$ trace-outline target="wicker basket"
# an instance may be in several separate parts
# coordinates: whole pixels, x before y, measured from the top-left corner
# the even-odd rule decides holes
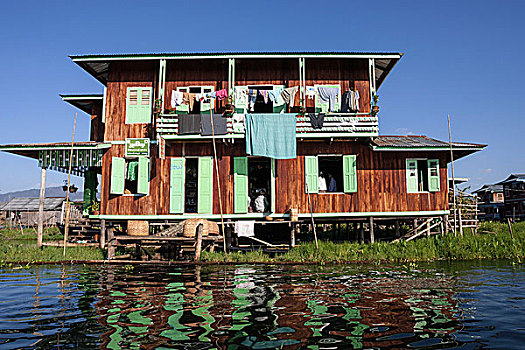
[[[145,236],[149,235],[149,223],[148,221],[138,220],[128,220],[127,227],[127,234],[131,236]]]
[[[290,220],[293,222],[297,222],[298,220],[298,215],[299,211],[298,208],[291,208],[290,211]]]
[[[183,222],[184,225],[183,236],[189,238],[194,238],[196,235],[198,226],[203,223],[203,236],[214,235],[219,235],[219,228],[217,223],[210,221],[202,219],[188,219]]]

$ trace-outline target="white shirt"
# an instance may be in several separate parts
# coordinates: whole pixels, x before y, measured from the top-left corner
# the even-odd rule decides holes
[[[321,191],[327,191],[327,186],[325,178],[321,176],[319,176],[318,179],[318,190]]]

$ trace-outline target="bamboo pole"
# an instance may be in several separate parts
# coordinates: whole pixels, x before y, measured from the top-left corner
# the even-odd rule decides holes
[[[311,201],[310,194],[308,186],[308,181],[305,181],[306,185],[306,190],[307,192],[309,205],[311,217],[312,225],[314,236],[316,247],[317,250],[318,248],[318,242],[317,237],[315,224],[313,215],[313,211]]]
[[[221,223],[221,228],[223,239],[223,248],[225,254],[226,252],[226,242],[224,226],[224,221],[222,203],[219,172],[218,161],[216,147],[216,143],[214,130],[213,115],[213,110],[211,104],[211,98],[210,100],[210,115],[212,134],[212,140],[214,153],[215,167],[217,179],[217,184],[219,203]]]
[[[73,128],[72,139],[70,153],[69,163],[68,176],[66,196],[66,218],[64,232],[63,257],[66,255],[66,251],[68,232],[69,226],[70,206],[69,202],[70,184],[70,179],[72,168],[72,164],[73,152],[75,132],[77,116],[77,113],[75,113],[74,123]]]
[[[44,214],[45,193],[46,179],[46,169],[44,165],[42,165],[41,172],[41,183],[39,203],[38,227],[37,234],[37,247],[42,247],[43,239]]]
[[[452,182],[453,192],[453,199],[454,219],[453,217],[454,225],[454,234],[456,237],[457,233],[457,229],[456,212],[457,212],[456,208],[456,197],[455,182],[454,167],[453,158],[454,160],[453,153],[452,144],[451,131],[450,116],[448,113],[447,118],[448,123],[449,139],[450,152],[451,160]]]

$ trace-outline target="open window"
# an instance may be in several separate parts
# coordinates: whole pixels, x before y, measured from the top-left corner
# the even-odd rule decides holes
[[[212,213],[213,199],[213,162],[211,157],[190,157],[188,158],[172,158],[170,170],[170,213]]]
[[[272,166],[271,159],[263,157],[235,157],[233,166],[234,186],[234,212],[239,213],[258,212],[262,213],[271,211],[272,195],[273,191],[272,170]]]
[[[146,157],[126,158],[112,157],[111,183],[110,190],[111,194],[132,195],[149,195],[149,189],[150,160]]]
[[[431,192],[435,192],[440,190],[439,163],[439,159],[406,159],[406,173],[407,191],[408,193]]]
[[[305,191],[308,193],[348,193],[357,192],[357,182],[356,159],[356,155],[321,155],[319,156],[305,156]]]
[[[213,109],[213,99],[209,98],[201,101],[194,100],[192,104],[183,104],[176,107],[177,114],[200,114],[210,113],[210,109]],[[210,93],[214,91],[214,86],[189,86],[187,87],[177,87],[177,91],[185,93],[195,94]]]

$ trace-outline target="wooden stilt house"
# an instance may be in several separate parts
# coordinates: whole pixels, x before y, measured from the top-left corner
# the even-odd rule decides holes
[[[97,175],[101,175],[100,192],[100,211],[91,217],[109,220],[179,221],[189,218],[219,220],[221,213],[226,221],[288,218],[295,208],[299,220],[362,220],[392,218],[440,217],[449,214],[447,175],[447,165],[451,159],[451,148],[455,160],[482,149],[484,145],[468,143],[448,143],[421,136],[384,136],[379,133],[379,109],[376,93],[403,54],[397,53],[312,52],[279,52],[257,53],[233,53],[132,54],[71,56],[72,60],[102,84],[105,92],[100,95],[62,95],[63,99],[91,115],[91,139],[74,145],[73,168],[76,174],[85,176],[86,204],[93,200],[97,184]],[[69,145],[65,143],[28,145],[3,145],[0,149],[38,159],[40,167],[65,171],[68,166]],[[262,195],[266,201],[257,200]]]

